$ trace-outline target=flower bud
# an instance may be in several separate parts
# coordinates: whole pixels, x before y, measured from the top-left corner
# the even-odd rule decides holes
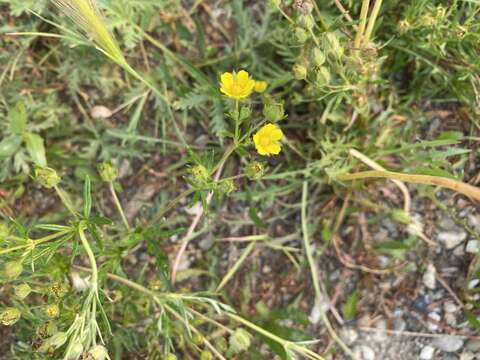
[[[60,310],[57,304],[49,304],[44,307],[44,311],[46,315],[50,318],[55,318],[59,316]]]
[[[255,84],[254,91],[258,93],[262,93],[265,92],[268,86],[268,83],[265,81],[256,81]]]
[[[8,235],[9,237],[10,231],[8,225],[4,223],[0,223],[0,241],[4,240]]]
[[[235,354],[237,354],[248,349],[250,347],[251,341],[251,336],[246,330],[239,328],[230,336],[229,343],[230,344],[229,351]]]
[[[285,115],[284,111],[284,107],[282,103],[273,103],[269,102],[271,103],[266,103],[263,110],[263,114],[268,121],[274,123],[284,119]]]
[[[99,345],[97,345],[91,349],[90,350],[88,353],[92,358],[92,360],[105,360],[108,355],[107,349],[103,346]]]
[[[47,188],[52,188],[56,186],[57,186],[61,179],[58,175],[56,171],[54,169],[47,167],[41,168],[43,167],[37,167],[35,170],[35,174],[36,180],[39,184]]]
[[[213,360],[213,354],[208,350],[204,350],[201,352],[200,359],[201,360]]]
[[[19,309],[13,307],[9,307],[7,308],[6,308],[0,312],[0,323],[5,326],[10,326],[16,323],[21,317],[21,313]]]
[[[324,52],[322,51],[318,48],[314,48],[312,52],[312,59],[316,66],[322,66],[325,62],[326,58]]]
[[[177,360],[177,356],[175,354],[171,353],[167,354],[164,358],[164,360]]]
[[[202,335],[195,333],[192,337],[192,341],[195,345],[200,346],[202,345],[204,341]]]
[[[69,287],[68,285],[64,283],[59,282],[50,286],[49,291],[49,293],[59,298],[63,298],[68,292],[69,291]]]
[[[82,354],[84,349],[82,344],[80,342],[76,342],[78,343],[73,344],[69,352],[68,356],[68,360],[77,360]]]
[[[331,32],[329,32],[325,34],[325,36],[326,42],[329,50],[332,55],[333,56],[338,59],[342,57],[344,53],[344,50],[339,41],[335,33]]]
[[[245,173],[247,177],[251,180],[257,180],[261,178],[262,178],[265,173],[265,166],[261,163],[257,161],[254,161],[249,163],[245,169]]]
[[[402,209],[396,209],[391,212],[392,221],[393,220],[398,223],[407,225],[411,223],[412,223],[412,219],[409,214]]]
[[[54,322],[49,321],[49,322],[44,323],[37,327],[36,332],[37,336],[41,338],[46,338],[53,335],[54,334],[58,331],[57,326]]]
[[[329,84],[331,79],[331,76],[329,71],[327,67],[322,66],[316,71],[315,76],[315,85],[319,87],[323,87]]]
[[[51,352],[52,352],[57,349],[63,345],[64,345],[68,338],[67,334],[64,332],[57,332],[57,333],[50,337],[45,340],[39,348],[38,351],[42,353]]]
[[[277,9],[281,4],[281,0],[268,0],[268,6],[273,10]]]
[[[293,67],[293,74],[295,79],[298,80],[305,80],[307,77],[307,68],[304,66],[300,64],[295,64]]]
[[[218,190],[222,193],[226,195],[228,195],[235,191],[236,189],[235,183],[234,183],[232,179],[228,179],[221,182],[220,183],[218,187]]]
[[[98,169],[100,176],[104,182],[114,182],[118,177],[118,172],[117,168],[113,166],[111,162],[107,161],[98,165]]]
[[[301,44],[305,43],[309,38],[309,33],[304,29],[300,27],[296,27],[294,30],[294,35],[296,40]]]
[[[312,15],[310,14],[304,14],[306,15],[301,15],[298,20],[299,25],[308,30],[312,29],[314,27],[315,23],[315,22]]]
[[[215,347],[219,352],[224,353],[226,352],[228,348],[228,344],[226,339],[223,337],[217,337],[219,338],[215,339]]]
[[[4,276],[6,280],[11,281],[15,280],[16,279],[20,276],[23,271],[23,266],[21,261],[11,261],[4,264],[3,276]]]
[[[197,165],[190,169],[190,173],[192,174],[194,184],[201,187],[206,186],[210,181],[210,176],[206,167],[202,165]]]
[[[28,296],[31,292],[32,290],[30,286],[28,284],[24,283],[16,286],[14,286],[14,290],[15,296],[22,300]]]

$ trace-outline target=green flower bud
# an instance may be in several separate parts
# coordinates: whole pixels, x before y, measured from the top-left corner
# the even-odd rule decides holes
[[[235,191],[236,189],[235,183],[230,179],[228,179],[221,182],[220,183],[218,189],[220,192],[226,195],[228,195]]]
[[[224,353],[226,352],[228,348],[228,344],[226,339],[223,337],[218,337],[215,341],[215,347],[220,353]]]
[[[300,27],[296,27],[294,30],[294,34],[295,38],[298,42],[302,44],[306,42],[309,38],[310,35],[309,34],[306,30]]]
[[[69,352],[68,357],[69,360],[77,360],[82,354],[84,349],[83,346],[80,342],[76,342],[78,343],[73,344]]]
[[[42,168],[38,166],[35,170],[35,174],[36,180],[39,184],[47,188],[52,188],[56,186],[60,182],[61,178],[60,178],[55,170],[51,168],[47,167]]]
[[[298,20],[299,25],[308,30],[312,29],[314,27],[315,23],[313,16],[310,14],[304,14],[306,15],[301,15]]]
[[[167,354],[164,358],[164,360],[177,360],[177,356],[172,353]]]
[[[204,341],[202,335],[195,333],[192,337],[192,341],[195,345],[200,346],[202,345]]]
[[[16,323],[21,317],[21,311],[16,308],[12,307],[8,307],[6,308],[0,312],[0,323],[5,326],[10,326]]]
[[[63,298],[68,292],[69,291],[69,287],[68,285],[64,283],[59,282],[50,286],[49,291],[49,293],[59,298]]]
[[[190,169],[190,172],[193,178],[193,182],[198,186],[203,187],[207,185],[210,181],[210,176],[206,167],[202,165],[197,165]]]
[[[55,318],[59,316],[60,310],[57,304],[49,304],[44,307],[44,313],[50,318]]]
[[[315,76],[315,82],[316,86],[321,87],[323,87],[329,84],[331,79],[330,71],[326,67],[322,66],[316,71]]]
[[[307,77],[307,68],[304,66],[300,64],[295,64],[293,67],[293,74],[295,79],[298,80],[305,80]]]
[[[24,283],[16,286],[14,286],[14,290],[15,296],[19,298],[19,299],[23,299],[27,297],[31,292],[32,290],[30,286],[28,284]]]
[[[237,354],[248,349],[250,347],[251,341],[251,336],[246,330],[239,328],[230,336],[229,343],[230,344],[229,351],[230,352],[234,354]]]
[[[42,353],[51,352],[52,352],[57,349],[63,345],[64,345],[68,338],[67,334],[64,332],[57,332],[57,333],[50,337],[45,340],[39,348],[38,351]]]
[[[9,281],[12,281],[16,279],[20,276],[23,271],[23,266],[21,261],[11,261],[4,264],[3,276]]]
[[[282,103],[268,103],[264,105],[263,114],[268,121],[274,123],[284,119],[285,115],[284,111],[284,107]]]
[[[98,165],[98,169],[100,176],[104,182],[114,182],[118,177],[118,172],[117,168],[113,166],[111,162],[107,161]]]
[[[331,32],[329,32],[325,34],[325,36],[326,42],[329,50],[332,55],[336,58],[340,58],[344,55],[344,50],[339,41],[335,33]]]
[[[213,360],[213,354],[208,350],[204,350],[201,352],[200,359],[201,360]]]
[[[0,241],[5,239],[6,237],[10,235],[10,231],[8,225],[4,223],[0,223]]]
[[[252,180],[257,180],[264,176],[265,170],[265,166],[261,163],[257,161],[252,161],[254,162],[249,163],[246,168],[245,171],[247,177]]]
[[[108,355],[107,349],[103,346],[99,345],[97,345],[91,349],[90,350],[88,353],[92,358],[92,360],[105,360]]]
[[[322,66],[325,62],[326,58],[324,52],[322,51],[318,48],[314,48],[312,52],[312,59],[316,66]]]
[[[49,321],[49,322],[44,323],[37,327],[36,333],[38,337],[42,338],[46,338],[53,335],[54,334],[58,331],[57,326],[55,323]]]

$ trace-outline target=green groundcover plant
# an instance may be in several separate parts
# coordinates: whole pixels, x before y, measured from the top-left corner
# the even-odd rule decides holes
[[[465,181],[467,159],[479,159],[468,147],[478,139],[478,18],[480,6],[476,1],[407,1],[396,4],[380,1],[300,1],[230,2],[222,7],[237,27],[231,32],[218,16],[210,23],[198,15],[205,1],[115,1],[75,0],[29,1],[2,0],[11,21],[2,25],[6,49],[15,50],[15,56],[3,54],[1,108],[0,177],[10,197],[0,206],[1,325],[15,329],[15,343],[11,348],[11,358],[119,359],[141,354],[139,358],[174,360],[178,359],[323,359],[337,352],[356,357],[337,334],[322,303],[326,291],[323,274],[318,271],[317,260],[323,250],[339,245],[335,240],[344,214],[339,210],[319,224],[310,211],[331,195],[345,199],[368,186],[359,179],[390,179],[403,196],[403,207],[385,212],[404,228],[410,239],[400,243],[383,244],[393,258],[403,262],[405,251],[417,246],[416,239],[429,240],[411,216],[410,188],[426,198],[434,198],[437,188],[450,189],[472,200],[480,201],[480,190]],[[294,314],[301,299],[279,313],[257,302],[256,317],[233,301],[226,290],[258,245],[283,254],[285,260],[312,282],[313,303],[319,304],[322,326],[336,345],[322,355],[317,337],[307,333],[308,317]],[[232,241],[247,242],[240,255],[221,275],[211,275],[204,289],[177,286],[194,275],[208,275],[219,262],[215,260],[196,274],[181,269],[189,242],[208,232],[208,219],[221,218],[223,203],[240,204],[249,212],[233,225],[252,225],[256,230]],[[147,213],[127,214],[121,159],[150,163],[157,153],[166,160],[162,171],[184,190],[153,201]],[[440,106],[453,106],[469,118],[466,131],[446,130],[423,140],[428,112]],[[50,210],[17,214],[7,204],[23,198],[30,187],[40,191]],[[276,240],[269,230],[274,219],[292,219],[292,211],[299,211],[292,234]],[[355,318],[357,294],[353,293],[344,306],[344,318]],[[181,206],[194,209],[193,221],[170,215]],[[104,105],[88,109],[86,103],[114,103],[117,98],[123,105],[112,111]],[[181,238],[170,260],[165,250],[169,239]],[[122,113],[124,122],[116,127],[107,123],[114,113]],[[357,201],[376,211],[384,211],[366,197]],[[317,234],[322,237],[322,249],[312,245]],[[31,92],[26,85],[29,75],[36,79]],[[274,211],[270,220],[263,216],[270,207]],[[222,255],[211,250],[213,259]]]

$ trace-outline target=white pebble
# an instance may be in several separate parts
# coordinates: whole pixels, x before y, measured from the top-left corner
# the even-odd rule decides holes
[[[422,350],[420,354],[420,360],[429,360],[433,359],[435,349],[431,346],[426,345]]]
[[[422,278],[424,284],[427,288],[432,290],[436,288],[436,275],[435,277],[436,271],[434,265],[430,263],[431,264],[428,264],[427,268]]]
[[[475,254],[479,252],[479,244],[478,240],[471,240],[467,243],[465,251],[468,253],[472,253]]]
[[[446,335],[435,339],[432,342],[432,346],[433,346],[438,349],[445,352],[455,352],[461,349],[464,343],[463,339],[459,337]]]
[[[428,325],[428,329],[431,331],[436,331],[439,329],[439,325],[438,323],[440,322],[441,318],[439,314],[435,312],[432,312],[428,314],[428,318],[434,321],[430,322],[429,320]]]
[[[443,243],[444,247],[449,250],[453,249],[454,248],[464,241],[465,241],[467,237],[467,233],[463,230],[459,230],[457,231],[452,231],[442,232],[437,235],[437,240]]]

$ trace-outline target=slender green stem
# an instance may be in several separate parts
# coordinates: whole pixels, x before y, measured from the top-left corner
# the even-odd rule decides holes
[[[110,182],[109,184],[109,188],[115,204],[120,215],[123,223],[127,230],[130,231],[131,229],[120,202],[115,190],[113,182]]]
[[[320,281],[316,264],[313,257],[313,253],[310,242],[308,229],[307,204],[308,186],[308,182],[304,180],[303,186],[301,208],[301,218],[303,237],[305,251],[311,272],[312,280],[314,287],[318,304],[322,320],[330,335],[333,339],[342,349],[346,353],[352,358],[356,360],[356,356],[353,353],[338,336],[332,326],[324,308],[322,303],[325,298],[322,294],[320,286]]]
[[[54,186],[55,190],[57,194],[61,200],[64,205],[70,212],[75,218],[78,218],[78,213],[75,209],[69,196],[68,193],[58,186]]]
[[[256,242],[255,241],[251,241],[249,245],[245,248],[241,256],[228,272],[223,278],[218,286],[216,290],[218,292],[223,288],[234,275],[252,251],[254,247]]]
[[[235,100],[235,135],[234,137],[235,145],[238,145],[239,139],[240,118],[239,105],[239,101],[237,100]]]
[[[373,32],[374,26],[379,13],[380,9],[382,5],[382,0],[376,0],[370,17],[369,20],[367,28],[363,39],[363,44],[366,45],[369,43],[371,36]]]
[[[354,42],[354,50],[358,50],[360,47],[362,38],[365,30],[370,2],[370,0],[363,0],[360,16],[360,20],[356,35]]]
[[[94,290],[97,295],[98,293],[98,270],[96,262],[95,256],[85,235],[85,233],[83,229],[84,225],[83,221],[79,223],[78,228],[78,232],[80,239],[89,259],[89,260],[91,267],[92,277],[91,282]]]
[[[42,238],[35,240],[30,239],[30,241],[28,244],[20,245],[11,248],[5,249],[0,251],[0,255],[3,255],[14,251],[23,249],[28,248],[34,248],[34,247],[43,243],[51,241],[63,236],[66,235],[71,232],[70,228],[69,230],[62,231]]]

